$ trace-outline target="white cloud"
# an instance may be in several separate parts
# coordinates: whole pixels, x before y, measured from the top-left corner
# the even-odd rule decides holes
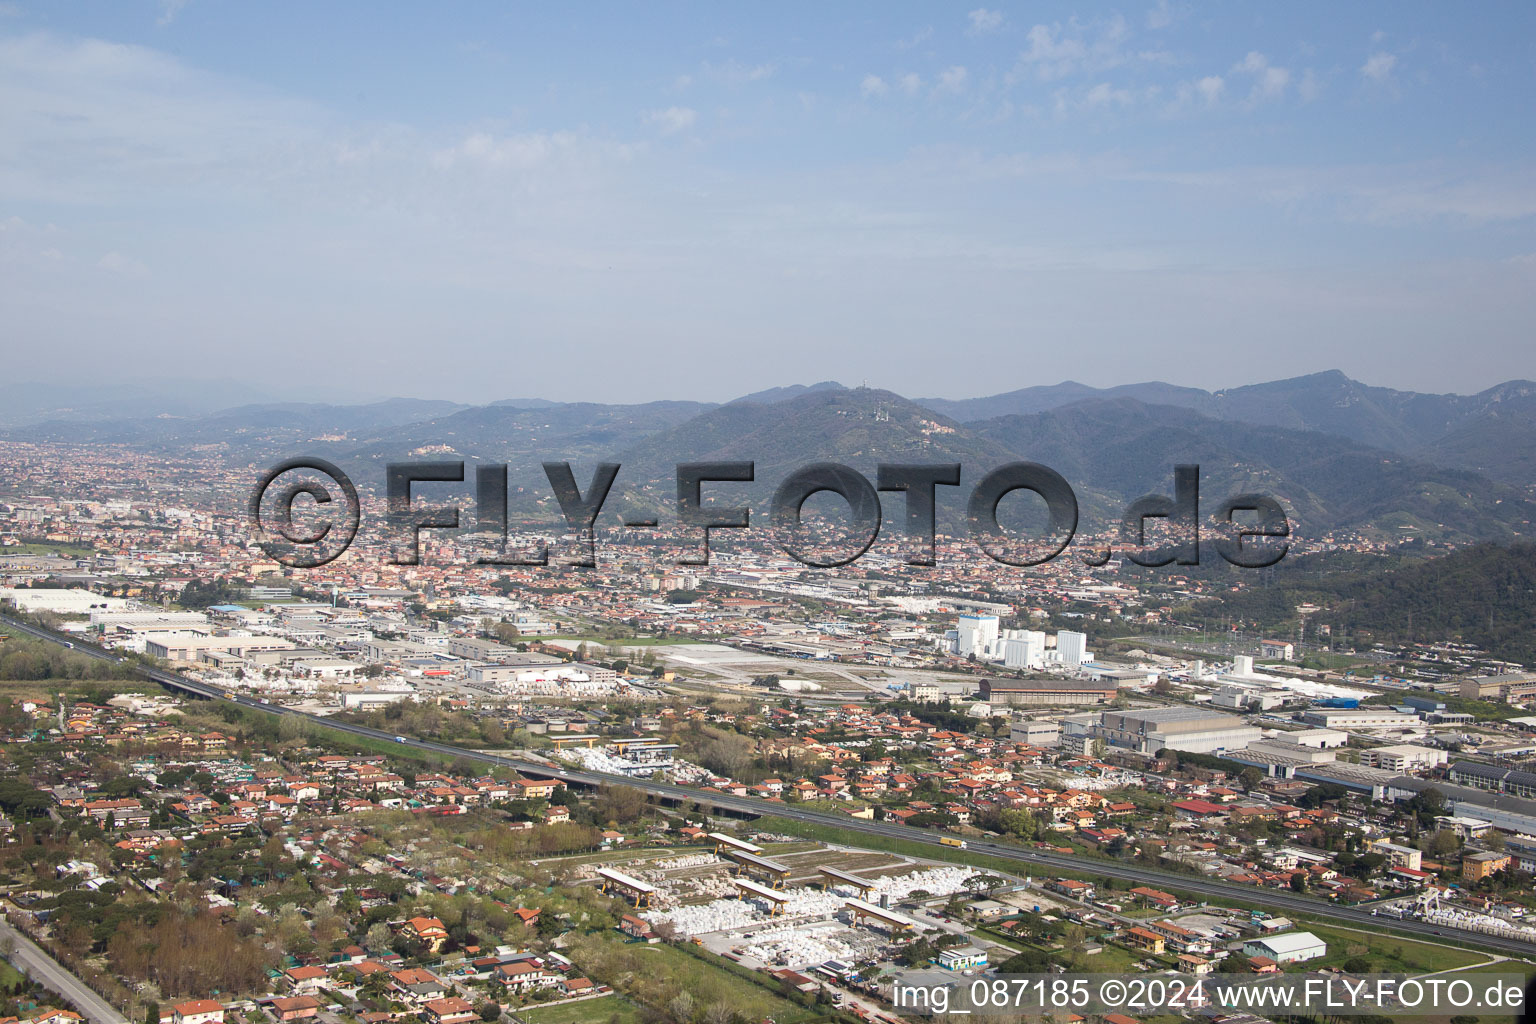
[[[553,167],[560,173],[611,159],[617,162],[626,162],[635,153],[635,146],[596,140],[576,132],[561,131],[549,133],[533,133],[499,136],[486,132],[471,133],[457,145],[432,153],[431,164],[442,171],[461,167],[522,171]],[[663,125],[688,119],[679,107],[652,114],[661,116]],[[672,111],[679,112],[669,120],[666,116]]]
[[[1208,105],[1213,105],[1220,100],[1225,88],[1225,83],[1223,78],[1219,76],[1206,76],[1198,81],[1195,85],[1196,91]]]
[[[1322,90],[1322,83],[1313,69],[1309,68],[1304,71],[1297,87],[1298,94],[1303,101],[1309,103],[1320,97]]]
[[[934,89],[935,94],[946,95],[955,95],[965,90],[969,76],[967,69],[963,66],[955,65],[939,73],[937,83]]]
[[[115,251],[111,251],[102,256],[97,265],[101,269],[127,278],[140,279],[149,276],[149,268],[140,260],[125,256]]]
[[[1156,30],[1169,27],[1175,19],[1176,15],[1168,0],[1158,0],[1157,5],[1148,11],[1146,17],[1147,28]]]
[[[693,108],[673,106],[665,109],[649,111],[645,116],[646,123],[657,127],[663,135],[669,135],[684,131],[693,126],[696,120],[697,114]]]
[[[887,83],[878,75],[868,74],[863,78],[860,88],[861,94],[865,97],[880,97],[886,95],[889,90]]]
[[[1083,96],[1082,105],[1089,109],[1108,106],[1125,106],[1133,102],[1133,96],[1128,90],[1114,88],[1108,83],[1101,82],[1089,89]]]
[[[1360,74],[1367,79],[1378,83],[1387,81],[1391,76],[1397,61],[1397,56],[1387,52],[1377,52],[1372,54],[1360,68]]]
[[[971,26],[968,31],[972,34],[987,34],[995,31],[1003,25],[1005,18],[1003,12],[984,8],[978,8],[969,12],[967,16]]]
[[[164,27],[172,23],[175,19],[189,4],[191,0],[160,0],[159,7],[160,13],[157,19],[157,25]]]
[[[739,86],[768,79],[774,75],[777,67],[771,63],[747,65],[733,59],[719,65],[706,63],[703,68],[705,75],[719,82],[731,86]]]
[[[1283,96],[1290,82],[1291,74],[1288,69],[1271,65],[1266,56],[1257,51],[1250,51],[1245,58],[1233,67],[1233,73],[1242,73],[1252,76],[1254,84],[1250,99],[1251,103],[1264,99],[1277,99]]]
[[[906,73],[899,78],[898,85],[902,92],[909,96],[913,96],[920,92],[923,86],[923,81],[920,75],[913,73]]]
[[[1017,64],[1009,76],[1010,80],[1034,76],[1043,81],[1057,80],[1078,74],[1094,74],[1132,63],[1167,63],[1172,59],[1168,53],[1158,50],[1133,50],[1127,47],[1132,33],[1124,18],[1119,15],[1089,27],[1074,20],[1065,23],[1035,24],[1027,34],[1027,48],[1020,53]]]

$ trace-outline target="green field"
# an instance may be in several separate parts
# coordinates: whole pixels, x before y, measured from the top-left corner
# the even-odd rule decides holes
[[[7,961],[0,960],[0,991],[9,992],[19,992],[25,981],[24,975]]]
[[[639,1024],[641,1017],[640,1008],[617,994],[600,998],[547,1007],[533,1006],[515,1011],[523,1024],[601,1024]],[[511,1020],[511,1016],[504,1016],[504,1020]]]
[[[1327,942],[1329,951],[1326,957],[1295,965],[1297,970],[1312,971],[1321,967],[1340,966],[1353,956],[1361,956],[1370,961],[1372,969],[1392,973],[1428,973],[1480,964],[1488,958],[1484,954],[1458,946],[1441,945],[1388,935],[1311,923],[1300,926]]]
[[[51,542],[25,542],[20,544],[0,547],[0,555],[17,555],[24,554],[47,555],[56,554],[66,557],[85,557],[95,555],[95,549],[89,545]]]
[[[639,1003],[664,1009],[682,995],[705,1012],[710,1008],[729,1008],[740,1017],[753,1021],[771,1017],[779,1024],[801,1024],[827,1016],[780,995],[771,979],[693,947],[625,943],[616,932],[587,934],[573,941],[565,953],[588,969],[590,978],[612,986]],[[546,1024],[536,1009],[532,1024]],[[571,1019],[602,1021],[599,1015]]]

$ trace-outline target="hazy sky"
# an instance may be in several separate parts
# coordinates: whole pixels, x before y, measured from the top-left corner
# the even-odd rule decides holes
[[[1154,378],[1214,388],[1337,367],[1366,382],[1420,390],[1473,391],[1510,377],[1536,377],[1536,115],[1536,5],[1366,3],[973,7],[924,4],[320,4],[13,0],[0,4],[0,319],[8,376],[232,376],[260,385],[479,401],[518,396],[615,401],[678,397],[719,400],[772,385],[832,378],[926,396],[964,397],[1071,378],[1100,386]]]

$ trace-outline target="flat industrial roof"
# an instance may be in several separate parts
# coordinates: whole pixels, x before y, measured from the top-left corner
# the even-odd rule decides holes
[[[751,854],[759,854],[763,853],[763,848],[720,833],[709,833],[707,837],[717,842]]]
[[[736,886],[755,895],[765,898],[777,903],[784,903],[788,901],[788,897],[784,894],[768,888],[750,880],[737,878],[732,880]]]
[[[918,922],[911,918],[895,913],[863,900],[848,898],[845,903],[846,907],[893,923],[915,928],[919,927]]]
[[[786,875],[790,872],[790,868],[780,863],[769,860],[741,850],[730,850],[729,855],[741,862],[769,871]]]
[[[596,874],[625,887],[647,894],[656,892],[655,887],[647,883],[611,869],[605,868],[599,868]]]
[[[1325,943],[1321,939],[1312,933],[1303,931],[1298,931],[1272,936],[1266,936],[1254,939],[1250,941],[1256,944],[1261,944],[1272,951],[1278,953],[1290,953]]]
[[[855,875],[843,872],[832,868],[824,867],[819,869],[822,874],[838,881],[863,889],[869,889],[873,887],[873,882]]]

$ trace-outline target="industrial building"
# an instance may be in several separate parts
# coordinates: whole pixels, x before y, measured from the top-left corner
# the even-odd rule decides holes
[[[1026,669],[1039,669],[1044,667],[1046,659],[1046,637],[1044,631],[1028,630],[1005,630],[1000,633],[1003,663],[1007,668]]]
[[[1507,674],[1464,679],[1459,682],[1459,695],[1464,698],[1487,700],[1524,701],[1536,695],[1536,674],[1522,673]]]
[[[1110,747],[1151,755],[1165,749],[1199,753],[1215,753],[1241,749],[1262,738],[1262,731],[1238,717],[1190,707],[1166,707],[1151,709],[1102,712],[1099,724],[1089,731],[1094,738],[1105,740]]]
[[[1301,722],[1312,726],[1336,730],[1405,729],[1421,727],[1422,723],[1418,715],[1382,708],[1369,707],[1347,708],[1314,707],[1303,712],[1300,717]]]
[[[1410,744],[1400,744],[1369,749],[1361,753],[1361,762],[1374,767],[1400,772],[1423,771],[1432,769],[1446,763],[1448,759],[1447,753],[1443,750]]]
[[[1061,664],[1070,668],[1075,668],[1092,660],[1092,654],[1086,648],[1086,635],[1081,632],[1062,630],[1057,632],[1056,660]]]
[[[1258,956],[1266,957],[1280,964],[1299,962],[1327,956],[1327,944],[1311,932],[1298,931],[1278,935],[1257,937],[1246,942],[1243,947],[1244,955],[1251,958]]]
[[[1061,737],[1061,727],[1057,722],[1034,719],[1015,719],[1010,724],[1009,741],[1015,743],[1021,743],[1034,747],[1054,747],[1059,744]]]
[[[986,703],[1017,706],[1032,705],[1066,705],[1106,703],[1115,699],[1119,689],[1112,683],[1053,679],[997,680],[983,679],[980,684],[978,697]]]
[[[251,652],[292,650],[297,647],[294,641],[283,637],[265,636],[212,636],[195,633],[168,633],[153,635],[146,639],[145,652],[149,656],[175,662],[192,662],[210,660],[211,656],[221,654],[242,658]]]
[[[1449,769],[1449,777],[1452,782],[1474,788],[1526,798],[1536,797],[1536,773],[1499,767],[1476,762],[1458,761]]]
[[[994,660],[998,652],[999,630],[999,617],[994,615],[963,614],[958,618],[956,652],[962,657],[973,657],[978,660]]]

